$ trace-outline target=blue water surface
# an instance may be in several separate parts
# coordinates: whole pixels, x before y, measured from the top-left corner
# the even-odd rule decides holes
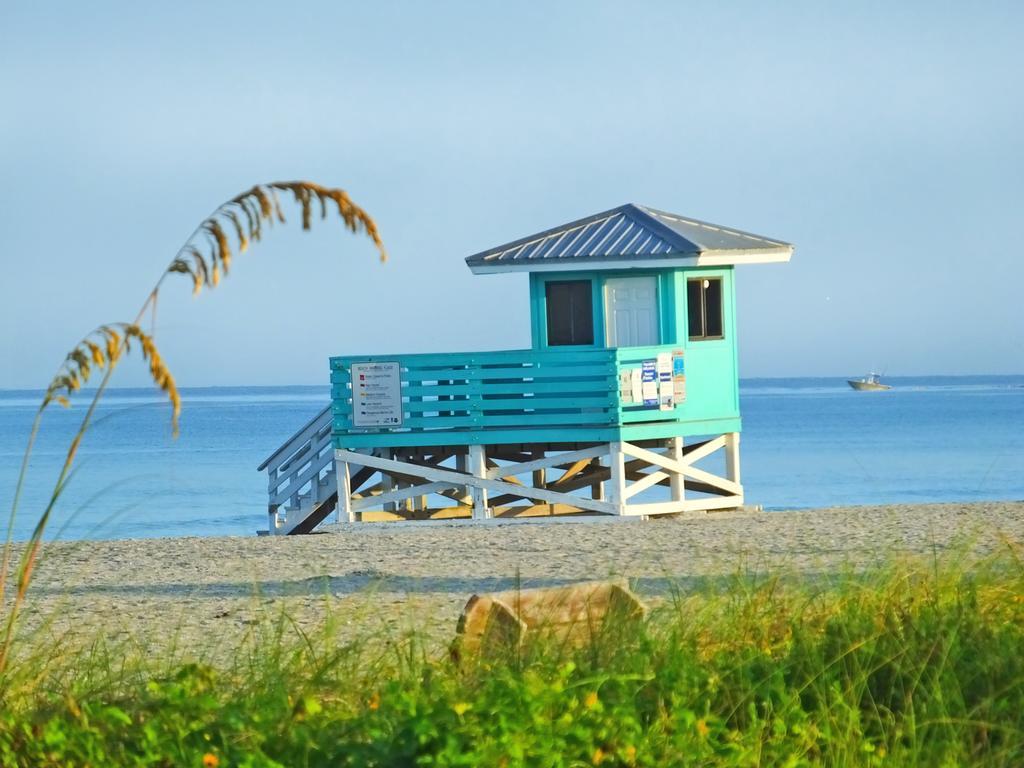
[[[855,392],[842,380],[810,379],[766,379],[741,382],[742,474],[747,500],[770,509],[862,504],[1024,499],[1024,376],[1012,377],[938,377],[889,379],[895,389],[884,392]]]
[[[893,391],[863,394],[850,390],[842,379],[752,379],[741,381],[742,441],[742,477],[747,501],[775,509],[857,504],[1024,499],[1024,376],[892,378]],[[328,402],[328,387],[185,388],[180,438],[171,438],[169,407],[153,390],[112,389],[101,404],[96,423],[82,445],[75,475],[57,506],[50,532],[68,539],[250,534],[266,526],[266,478],[255,467]],[[69,441],[83,414],[87,398],[80,397],[73,409],[51,408],[45,415],[15,524],[15,538],[25,539],[48,499]],[[0,391],[0,510],[7,514],[25,446],[41,392]]]

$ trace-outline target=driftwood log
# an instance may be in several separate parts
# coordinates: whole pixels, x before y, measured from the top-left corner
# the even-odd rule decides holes
[[[471,596],[458,621],[452,655],[455,660],[520,648],[530,637],[541,635],[576,646],[590,642],[610,622],[643,620],[647,608],[622,580],[584,583],[560,587],[527,589]]]

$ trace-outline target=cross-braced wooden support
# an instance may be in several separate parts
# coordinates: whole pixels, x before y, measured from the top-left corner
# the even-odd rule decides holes
[[[734,508],[744,504],[739,472],[739,433],[729,433],[686,446],[682,438],[589,444],[569,443],[475,445],[368,449],[364,452],[336,449],[339,521],[402,519],[518,517],[572,514],[655,515]],[[718,473],[695,465],[708,458],[718,458],[725,468]]]

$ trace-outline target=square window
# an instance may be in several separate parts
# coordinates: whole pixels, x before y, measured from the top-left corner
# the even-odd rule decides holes
[[[721,339],[724,335],[722,291],[722,278],[695,278],[687,280],[688,336],[690,340]]]
[[[574,281],[550,281],[545,284],[547,331],[547,342],[549,346],[576,345],[594,345],[592,288],[590,280],[576,280]]]

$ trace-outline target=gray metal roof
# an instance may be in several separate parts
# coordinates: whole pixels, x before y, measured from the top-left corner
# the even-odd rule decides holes
[[[634,204],[627,204],[467,257],[466,262],[474,273],[584,269],[588,268],[609,269],[648,266],[713,266],[729,264],[789,261],[794,246],[787,243]]]

